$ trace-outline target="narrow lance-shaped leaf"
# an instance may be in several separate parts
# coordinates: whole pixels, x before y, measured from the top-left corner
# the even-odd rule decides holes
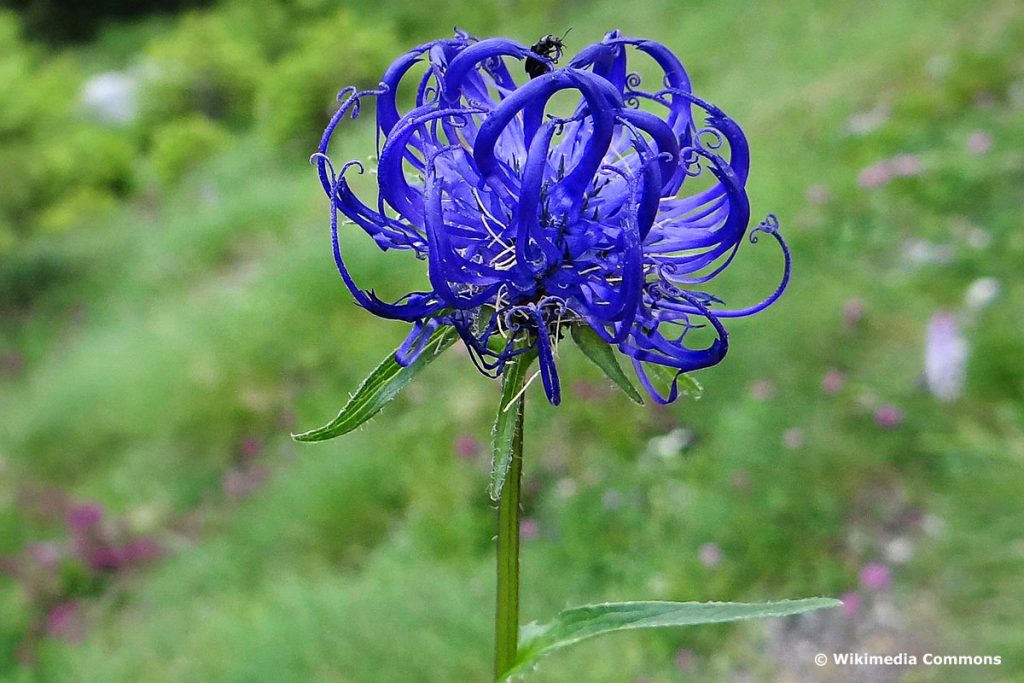
[[[399,394],[425,366],[453,344],[459,336],[453,327],[443,326],[434,332],[416,361],[407,366],[400,365],[395,358],[395,353],[391,354],[373,370],[357,389],[335,419],[322,427],[292,436],[296,441],[307,442],[328,440],[352,431],[370,419]]]
[[[634,402],[643,405],[644,401],[640,393],[627,377],[615,357],[614,351],[593,329],[586,325],[574,325],[571,329],[572,338],[584,354],[591,361]]]
[[[527,372],[536,354],[531,351],[518,356],[507,363],[503,375],[502,393],[492,433],[492,469],[489,493],[493,501],[499,501],[511,460],[515,431],[518,427],[518,414],[523,408],[522,404]]]
[[[524,673],[532,667],[539,658],[550,652],[598,635],[624,630],[673,627],[726,622],[757,618],[787,616],[824,608],[836,607],[842,604],[839,600],[828,598],[810,598],[806,599],[761,603],[695,602],[628,602],[591,605],[564,610],[551,622],[541,625],[534,623],[522,627],[520,645],[515,664],[500,677],[502,681],[513,675]]]

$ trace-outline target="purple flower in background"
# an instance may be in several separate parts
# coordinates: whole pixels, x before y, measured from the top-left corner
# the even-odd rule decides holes
[[[247,460],[250,460],[258,456],[264,450],[264,444],[259,438],[250,435],[242,440],[239,446],[239,452],[242,457]]]
[[[805,192],[805,197],[809,203],[819,206],[826,204],[830,201],[831,195],[827,187],[822,184],[816,184],[807,188]]]
[[[858,183],[862,188],[869,189],[875,188],[887,184],[892,178],[892,170],[887,162],[883,161],[868,166],[861,170],[858,176]]]
[[[692,671],[695,664],[695,657],[693,651],[688,649],[680,649],[676,654],[674,658],[674,662],[677,668],[683,671]]]
[[[50,608],[45,621],[45,631],[48,636],[74,643],[80,641],[85,632],[81,617],[80,605],[77,601],[71,600],[59,603]]]
[[[967,343],[961,334],[958,322],[953,314],[939,311],[933,315],[927,326],[924,363],[926,384],[929,390],[934,396],[943,401],[954,401],[962,394],[965,381],[966,364],[968,356],[968,348]]]
[[[822,380],[822,391],[828,395],[832,395],[836,394],[842,390],[846,382],[846,378],[844,373],[837,369],[832,368],[827,371]]]
[[[162,549],[156,540],[148,537],[142,537],[129,541],[121,550],[121,556],[126,564],[133,565],[138,565],[148,563],[158,558],[162,554]]]
[[[113,547],[105,542],[99,542],[90,547],[85,547],[82,552],[82,558],[90,569],[99,572],[107,571],[112,572],[121,568],[126,563],[121,549]]]
[[[873,562],[866,565],[861,569],[859,577],[862,585],[872,591],[883,591],[890,587],[892,579],[889,567],[881,563]]]
[[[55,543],[49,542],[35,542],[28,545],[26,552],[35,564],[41,567],[49,569],[56,567],[61,558],[61,553],[59,548]]]
[[[266,481],[270,474],[267,468],[258,464],[252,464],[230,470],[223,475],[221,482],[222,491],[228,496],[237,499],[247,496],[258,490]]]
[[[920,175],[924,169],[920,159],[917,155],[904,153],[896,156],[889,160],[890,167],[894,176],[901,177],[912,177]]]
[[[844,326],[848,329],[852,329],[858,326],[863,320],[866,310],[863,300],[856,298],[851,298],[844,303],[842,314]]]
[[[23,355],[15,351],[0,354],[0,372],[12,375],[18,375],[24,368],[25,364],[25,360]]]
[[[470,460],[479,455],[482,449],[481,445],[477,439],[469,434],[461,434],[456,438],[454,446],[456,455],[461,459]]]
[[[792,427],[784,431],[782,437],[783,445],[789,449],[797,449],[802,447],[804,443],[804,431],[798,427]]]
[[[386,71],[378,89],[358,92],[352,87],[339,94],[340,105],[312,158],[330,201],[334,254],[341,277],[359,305],[378,316],[412,323],[412,330],[395,357],[401,365],[415,361],[439,326],[454,327],[480,371],[498,377],[512,358],[531,351],[538,355],[541,380],[551,404],[560,403],[561,391],[555,360],[559,341],[569,325],[586,325],[631,359],[640,381],[659,403],[677,398],[679,374],[720,363],[729,345],[723,319],[755,314],[779,298],[789,280],[790,256],[773,215],[748,232],[750,211],[746,188],[750,152],[741,128],[720,109],[693,94],[690,79],[677,57],[662,44],[612,33],[584,48],[563,69],[515,41],[502,38],[479,40],[465,33],[423,44],[398,58]],[[344,261],[338,213],[371,237],[382,250],[408,251],[427,262],[429,286],[389,302],[356,285]],[[703,287],[729,266],[745,235],[754,243],[761,232],[781,244],[786,268],[773,294],[752,307],[729,309]],[[364,100],[376,100],[376,200],[363,202],[350,184],[349,171],[365,172],[363,164],[353,160],[336,169],[327,155],[331,139],[343,118],[358,116]],[[646,62],[659,72],[652,88],[644,88],[630,60]],[[649,374],[651,364],[669,368],[671,381],[659,391]],[[405,89],[415,96],[411,109],[399,111]],[[519,60],[529,60],[534,77],[527,80]]]
[[[103,511],[102,507],[94,503],[82,503],[74,506],[67,512],[67,524],[73,533],[78,534],[83,534],[95,528],[103,520]]]
[[[520,535],[523,540],[534,540],[538,538],[540,529],[537,521],[532,518],[523,518],[520,523]]]
[[[104,524],[105,512],[98,503],[86,502],[73,505],[67,513],[67,524],[71,537],[71,544],[74,556],[92,570],[100,572],[117,570],[123,563],[120,551],[112,544],[109,534],[111,524]]]
[[[756,379],[750,386],[748,392],[751,397],[759,401],[766,401],[772,398],[775,394],[775,386],[771,381],[764,379]]]
[[[850,591],[841,595],[839,599],[843,602],[842,609],[844,616],[851,618],[855,617],[860,611],[862,603],[860,596],[856,592]]]
[[[902,425],[905,416],[903,410],[895,406],[889,405],[884,405],[879,407],[875,411],[875,421],[878,426],[885,429],[894,429]]]
[[[603,391],[603,387],[590,381],[583,379],[579,379],[573,383],[572,388],[574,396],[583,401],[594,401],[600,398]]]
[[[919,156],[912,154],[904,153],[891,158],[882,160],[862,169],[858,176],[858,183],[862,188],[870,189],[882,186],[896,178],[903,177],[914,177],[920,175],[923,171],[923,166]]]
[[[983,131],[974,131],[969,137],[967,141],[967,150],[973,154],[979,155],[988,152],[992,147],[992,139],[990,135]]]
[[[708,542],[701,545],[698,553],[701,564],[707,568],[713,568],[719,565],[723,558],[723,553],[720,546],[716,543],[712,542]]]

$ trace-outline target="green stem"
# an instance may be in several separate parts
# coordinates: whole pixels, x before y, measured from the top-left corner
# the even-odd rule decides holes
[[[515,662],[518,648],[519,613],[520,498],[522,474],[523,432],[525,399],[520,396],[512,409],[517,411],[515,430],[513,436],[511,457],[507,477],[500,497],[498,510],[497,563],[497,601],[495,619],[495,680],[500,682],[502,673],[509,670]]]

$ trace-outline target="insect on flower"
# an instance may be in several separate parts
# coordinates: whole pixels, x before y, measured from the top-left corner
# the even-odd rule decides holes
[[[631,360],[641,383],[659,403],[676,400],[680,374],[716,364],[726,355],[729,340],[723,320],[758,313],[782,295],[790,274],[790,254],[772,215],[748,232],[751,211],[745,187],[751,155],[742,129],[719,108],[695,95],[681,62],[664,44],[611,32],[558,68],[562,39],[547,35],[531,48],[506,38],[477,39],[458,30],[454,37],[424,43],[395,60],[374,90],[347,88],[313,158],[330,202],[334,254],[340,275],[359,305],[378,316],[412,323],[412,331],[395,356],[400,364],[412,364],[440,326],[455,328],[481,372],[497,377],[516,356],[535,352],[548,401],[559,404],[561,392],[555,360],[560,342],[569,326],[587,327]],[[356,284],[343,257],[339,213],[372,238],[382,250],[406,251],[427,262],[429,286],[388,302]],[[786,262],[780,283],[766,299],[752,306],[731,309],[704,288],[731,264],[744,237],[755,243],[759,234],[768,234],[780,244]],[[357,160],[336,168],[327,154],[335,131],[345,117],[356,118],[367,100],[376,100],[377,198],[366,202],[355,193],[348,176],[366,171]],[[649,89],[630,67],[637,60],[657,76]],[[530,80],[517,81],[508,65],[525,61]],[[399,109],[414,94],[413,105]]]
[[[571,26],[561,37],[548,34],[544,36],[530,48],[532,52],[549,58],[553,63],[557,63],[561,58],[564,47],[564,38],[571,32]],[[551,70],[551,66],[544,62],[532,57],[527,57],[525,65],[525,71],[531,78],[535,78]]]

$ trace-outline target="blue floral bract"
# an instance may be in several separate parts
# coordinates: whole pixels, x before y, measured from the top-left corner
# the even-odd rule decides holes
[[[778,299],[788,282],[791,258],[772,215],[749,233],[769,233],[782,247],[786,266],[780,284],[768,298],[752,307],[730,310],[702,287],[729,266],[749,227],[750,209],[745,187],[749,166],[748,144],[739,126],[718,108],[693,95],[688,75],[673,52],[653,41],[623,37],[616,31],[582,50],[563,68],[511,39],[477,39],[463,33],[416,47],[389,66],[377,90],[346,90],[313,158],[330,201],[334,253],[341,276],[359,305],[378,316],[410,322],[414,328],[396,356],[401,364],[412,363],[439,325],[454,326],[480,370],[496,377],[513,356],[535,350],[546,395],[554,405],[561,400],[555,358],[559,341],[568,325],[587,325],[631,359],[641,382],[658,402],[674,401],[679,391],[675,379],[658,389],[650,364],[669,367],[668,378],[720,362],[729,342],[722,319],[754,314]],[[429,290],[412,292],[391,303],[356,285],[341,255],[338,212],[369,235],[382,250],[410,250],[428,263]],[[365,168],[354,160],[336,170],[328,156],[329,143],[343,117],[355,118],[368,97],[376,100],[378,200],[369,204],[356,197],[345,173]],[[644,90],[640,76],[628,70],[627,60],[640,57],[658,74],[658,88]],[[522,59],[544,61],[549,70],[532,80],[523,76]],[[703,342],[693,349],[686,342],[696,328],[705,328]],[[403,114],[399,104],[415,99]]]

